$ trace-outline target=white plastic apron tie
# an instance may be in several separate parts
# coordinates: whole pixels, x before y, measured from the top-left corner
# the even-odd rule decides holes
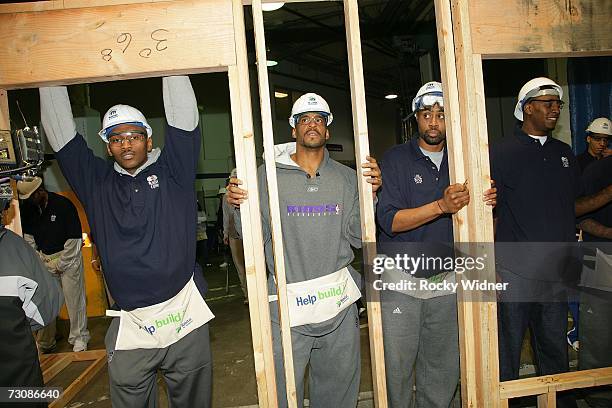
[[[360,291],[346,267],[329,275],[301,282],[287,284],[290,327],[323,322],[334,317],[358,300],[361,296]],[[268,297],[270,302],[277,300],[277,295],[272,295]]]
[[[212,313],[198,290],[192,277],[180,292],[169,300],[153,305],[128,311],[123,310],[119,311],[107,310],[105,315],[113,317],[120,317],[120,320],[115,350],[149,349],[168,347],[214,318]]]

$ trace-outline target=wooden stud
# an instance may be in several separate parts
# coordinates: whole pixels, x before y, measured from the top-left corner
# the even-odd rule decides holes
[[[387,407],[387,395],[380,295],[378,291],[374,290],[370,283],[374,281],[372,268],[373,260],[376,255],[376,234],[375,217],[372,196],[372,187],[361,175],[361,163],[366,162],[366,158],[369,154],[369,147],[363,67],[361,49],[361,40],[359,24],[358,5],[357,0],[344,0],[344,7],[350,82],[355,146],[355,151],[360,207],[362,239],[364,243],[363,254],[366,278],[366,293],[372,374],[374,402],[377,408]]]
[[[612,50],[612,38],[609,27],[609,22],[612,17],[612,3],[608,0],[574,0],[570,1],[552,0],[540,0],[533,2],[526,2],[522,0],[469,0],[469,8],[471,19],[470,26],[474,52],[480,54],[487,58],[516,58],[568,56],[609,55]]]
[[[556,408],[556,392],[553,391],[548,393],[539,395],[537,397],[537,407],[540,408]]]
[[[267,182],[268,202],[274,257],[274,271],[277,289],[277,304],[279,309],[280,327],[282,343],[287,400],[288,406],[293,408],[298,406],[293,360],[291,333],[285,265],[285,259],[280,212],[278,184],[277,180],[271,105],[270,98],[270,90],[268,78],[263,14],[260,0],[253,0],[252,5],[253,19],[257,65],[264,152],[264,158]]]
[[[228,68],[230,97],[238,178],[244,182],[243,186],[249,193],[249,198],[241,207],[241,217],[244,246],[247,283],[257,382],[258,386],[259,406],[272,408],[278,405],[270,318],[267,285],[267,277],[264,253],[257,179],[257,168],[255,160],[255,145],[254,141],[250,90],[243,8],[240,0],[233,0],[233,7],[236,55],[237,66]]]
[[[445,108],[449,157],[450,183],[463,183],[468,180],[472,199],[469,205],[453,216],[455,243],[467,243],[459,248],[463,251],[469,251],[470,256],[480,256],[488,252],[486,269],[480,278],[495,282],[494,260],[489,248],[485,245],[467,244],[493,242],[493,236],[491,208],[486,207],[480,198],[485,190],[489,188],[488,140],[482,79],[482,67],[479,55],[474,55],[471,46],[467,3],[454,0],[436,0],[436,19],[445,98]],[[498,362],[496,305],[495,298],[483,298],[473,293],[458,291],[458,305],[459,339],[461,354],[461,380],[463,406],[497,407],[500,403],[498,395],[499,373]]]
[[[201,1],[191,0],[114,6],[53,10],[43,12],[9,13],[0,14],[0,40],[4,45],[0,50],[0,59],[12,62],[4,65],[0,73],[0,86],[7,89],[33,87],[42,85],[80,83],[188,73],[226,71],[226,66],[235,64],[234,38],[231,0],[211,0]]]

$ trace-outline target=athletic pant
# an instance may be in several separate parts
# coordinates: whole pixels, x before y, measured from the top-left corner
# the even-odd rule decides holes
[[[84,278],[84,272],[81,254],[79,253],[77,262],[59,276],[52,272],[53,276],[59,279],[63,292],[70,322],[70,329],[68,341],[71,345],[75,345],[76,341],[86,346],[90,339],[90,334],[87,328],[87,319],[86,300]],[[50,324],[37,332],[37,341],[41,348],[46,349],[50,349],[54,347],[56,343],[56,320],[54,319]]]
[[[498,302],[498,333],[500,372],[501,381],[517,379],[519,375],[520,361],[523,340],[529,326],[536,373],[539,376],[567,372],[569,368],[568,355],[568,347],[566,337],[568,322],[568,307],[567,302],[561,301],[559,302]],[[571,393],[557,395],[557,407],[576,407],[575,399]]]
[[[389,407],[396,408],[416,407],[421,408],[447,408],[452,404],[457,388],[459,377],[459,355],[456,295],[448,295],[425,299],[420,299],[404,294],[388,290],[381,293],[384,346],[388,399]],[[416,397],[412,390],[416,382]]]
[[[138,408],[153,408],[158,406],[157,389],[157,370],[161,372],[166,382],[170,406],[178,408],[185,407],[211,408],[212,366],[208,324],[203,325],[172,345],[162,349],[114,350],[120,318],[114,318],[107,332],[105,340],[107,352],[111,402],[113,407]]]
[[[323,408],[355,408],[357,404],[360,381],[360,343],[359,322],[356,305],[353,304],[340,325],[332,332],[318,337],[301,334],[293,329],[291,331],[294,369],[298,407],[303,408],[304,392],[304,382],[306,368],[309,364],[309,375],[308,379],[310,407]],[[279,325],[273,322],[272,327],[278,401],[279,408],[287,407],[283,357]]]
[[[243,243],[242,239],[233,238],[229,237],[228,239],[231,253],[234,265],[236,268],[240,282],[241,288],[245,299],[248,299],[248,295],[246,279],[246,275],[244,255]]]

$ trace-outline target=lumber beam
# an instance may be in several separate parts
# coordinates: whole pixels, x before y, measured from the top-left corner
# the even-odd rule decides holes
[[[556,408],[556,392],[553,391],[545,394],[538,395],[537,400],[537,407],[540,408]]]
[[[50,0],[46,1],[40,1],[24,3],[12,3],[0,4],[0,13],[26,12],[31,11],[40,11],[66,9],[116,5],[143,4],[172,1],[172,0]],[[310,2],[339,1],[343,0],[284,0],[285,3]],[[251,5],[253,0],[243,0],[243,5]],[[278,0],[262,0],[262,3],[271,3],[278,2]],[[176,1],[182,0],[173,0]]]
[[[233,0],[232,4],[234,17],[236,65],[228,68],[230,99],[235,153],[238,178],[244,182],[243,186],[249,193],[249,199],[241,207],[240,212],[244,245],[245,264],[254,355],[259,406],[273,408],[278,406],[272,339],[267,286],[267,277],[264,253],[257,178],[257,172],[250,90],[243,8],[241,0]]]
[[[557,392],[579,388],[586,388],[612,384],[612,367],[576,371],[530,378],[501,382],[499,386],[499,396],[503,399],[508,399],[532,395],[545,395],[553,392]]]
[[[490,187],[490,175],[488,155],[488,137],[487,133],[481,56],[473,52],[470,26],[470,16],[467,2],[458,0],[436,0],[435,4],[438,38],[445,102],[445,110],[450,177],[451,183],[463,183],[467,180],[472,199],[469,205],[453,216],[454,238],[462,251],[469,251],[470,257],[484,256],[486,267],[478,278],[495,282],[494,258],[491,244],[493,240],[492,210],[479,199],[484,191]],[[497,322],[495,297],[490,293],[477,293],[458,290],[458,305],[459,341],[461,355],[461,380],[463,407],[499,407],[501,402],[498,394],[499,374],[497,340]]]
[[[84,372],[79,375],[62,393],[58,399],[49,404],[49,408],[57,408],[66,406],[68,402],[74,398],[86,385],[90,383],[93,379],[106,364],[107,363],[106,354],[104,351],[103,355],[95,359],[92,364],[87,367]],[[88,361],[86,360],[80,360],[74,357],[71,361]],[[78,354],[77,352],[72,354]]]
[[[227,66],[235,64],[234,38],[231,0],[190,0],[132,4],[71,9],[49,10],[42,12],[0,13],[0,40],[4,45],[0,50],[0,59],[7,61],[0,72],[0,87],[11,89],[45,85],[78,83],[191,73],[225,71]]]
[[[265,36],[262,6],[260,0],[253,0],[252,8],[259,90],[260,108],[262,123],[265,168],[266,172],[269,211],[270,215],[270,228],[272,235],[274,258],[274,271],[277,290],[277,303],[279,310],[279,315],[286,389],[286,395],[288,407],[293,408],[298,408],[293,358],[290,321],[286,278],[284,249],[280,214],[279,195],[277,179],[271,104],[270,97],[270,89],[267,70]]]
[[[72,358],[69,356],[63,356],[58,359],[50,366],[43,371],[43,383],[47,384],[47,383],[72,362]],[[42,365],[41,368],[42,370]]]
[[[376,252],[376,230],[374,209],[372,197],[372,186],[361,176],[362,170],[360,166],[369,154],[369,146],[363,66],[361,48],[361,41],[357,0],[344,0],[344,13],[346,30],[347,48],[353,118],[353,126],[360,210],[364,267],[363,271],[366,275],[366,294],[372,375],[374,404],[378,408],[386,408],[388,403],[387,394],[380,296],[380,292],[375,290],[370,283],[374,281],[372,265]]]
[[[469,0],[470,24],[474,54],[483,54],[483,58],[514,58],[607,55],[612,54],[612,32],[608,24],[612,17],[612,3],[608,0],[537,0],[533,1],[515,0]]]

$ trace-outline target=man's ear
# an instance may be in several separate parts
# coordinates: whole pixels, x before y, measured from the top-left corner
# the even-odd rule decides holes
[[[112,157],[113,156],[109,146],[111,145],[108,143],[106,143],[106,147],[107,151],[109,157]]]
[[[526,103],[523,107],[523,113],[526,114],[531,115],[533,112],[533,108],[531,103]]]
[[[147,139],[147,152],[151,152],[153,147],[152,143],[152,139],[153,138],[149,137]]]
[[[295,128],[293,128],[291,134],[293,139],[296,139],[296,132]]]
[[[329,140],[330,136],[329,130],[327,128],[326,130],[326,134],[325,136],[326,140]]]

